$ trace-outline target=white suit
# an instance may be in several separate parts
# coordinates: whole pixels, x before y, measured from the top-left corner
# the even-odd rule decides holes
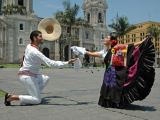
[[[19,70],[20,80],[22,83],[27,89],[30,95],[19,95],[19,98],[20,104],[37,104],[41,103],[41,92],[45,86],[48,82],[49,81],[49,77],[45,75],[42,75],[38,74],[40,69],[41,64],[43,64],[50,67],[55,68],[55,67],[59,68],[63,67],[68,66],[68,62],[64,62],[51,60],[49,59],[41,53],[37,47],[31,44],[28,44],[24,53],[24,58],[22,67]]]

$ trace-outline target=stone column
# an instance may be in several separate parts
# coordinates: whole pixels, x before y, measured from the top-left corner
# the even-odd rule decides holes
[[[104,10],[104,22],[103,20],[105,26],[106,24],[106,10]]]
[[[55,61],[59,61],[60,56],[59,53],[59,42],[58,44],[55,40]]]
[[[0,24],[1,28],[0,26],[0,58],[2,58],[2,24]]]
[[[5,29],[3,27],[2,32],[2,58],[4,62],[5,59]]]
[[[7,27],[6,30],[6,60],[9,61],[10,61],[9,58],[9,34],[8,33],[9,29]]]
[[[4,53],[5,57],[5,61],[7,61],[7,56],[8,58],[7,51],[8,53],[7,49],[7,45],[8,47],[7,43],[8,45],[7,38],[7,34],[8,36],[7,31],[7,26],[5,26],[5,37],[4,35],[5,39],[4,37],[5,41],[5,49],[4,47],[5,51],[5,55]]]
[[[81,26],[79,29],[79,42],[80,40],[79,46],[82,47],[83,47],[83,37],[82,39],[83,35],[82,28]],[[83,56],[82,58],[81,54],[79,58],[82,63],[83,63]]]

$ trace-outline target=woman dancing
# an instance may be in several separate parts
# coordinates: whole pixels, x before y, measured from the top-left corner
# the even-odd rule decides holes
[[[154,60],[155,56],[155,49],[150,36],[146,37],[143,41],[137,42],[133,44],[123,45],[125,44],[117,45],[118,41],[117,41],[116,37],[110,35],[104,40],[103,44],[107,47],[106,49],[99,52],[94,52],[84,51],[84,48],[76,47],[77,51],[83,54],[86,54],[90,56],[96,57],[103,58],[106,66],[106,68],[102,85],[98,104],[103,107],[110,107],[115,108],[122,107],[125,105],[132,103],[133,101],[146,99],[147,94],[148,96],[150,92],[154,82],[155,74],[155,70],[153,67]],[[123,58],[122,61],[116,62],[114,65],[114,60],[116,56],[119,56]],[[119,48],[126,46],[128,48],[122,50]],[[115,56],[111,55],[115,53]],[[120,65],[122,63],[125,65]]]

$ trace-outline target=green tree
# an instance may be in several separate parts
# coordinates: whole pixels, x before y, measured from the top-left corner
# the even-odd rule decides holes
[[[70,1],[64,1],[62,4],[65,10],[64,14],[62,11],[57,11],[57,13],[54,13],[54,14],[56,18],[57,19],[62,23],[68,25],[69,27],[69,59],[71,59],[71,46],[72,36],[71,29],[73,24],[74,26],[76,19],[75,17],[77,16],[79,10],[79,6],[75,4],[72,8],[71,5]]]
[[[123,37],[122,42],[124,45],[124,35],[125,35],[132,30],[137,28],[137,26],[132,24],[129,24],[128,19],[127,17],[118,17],[116,20],[116,24],[113,20],[113,23],[108,25],[110,27],[115,30],[116,30],[116,37],[118,37],[122,36]]]
[[[156,54],[157,47],[156,49],[157,43],[157,38],[160,34],[160,29],[159,31],[158,27],[154,26],[156,27],[151,27],[151,26],[146,29],[148,29],[147,32],[148,33],[153,37],[155,38],[155,62],[154,66],[157,67],[157,57],[156,59],[157,52]]]
[[[4,15],[8,15],[20,13],[22,15],[28,14],[27,13],[25,7],[17,5],[13,5],[13,4],[10,5],[9,3],[7,6],[3,6],[2,14]]]
[[[78,25],[86,27],[90,27],[90,26],[89,22],[80,17],[76,19],[75,24],[76,26],[80,26]]]
[[[0,0],[0,15],[2,15],[2,3],[6,0]]]

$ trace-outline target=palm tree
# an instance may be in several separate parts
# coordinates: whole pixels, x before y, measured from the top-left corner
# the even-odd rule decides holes
[[[76,18],[75,18],[77,15],[79,10],[79,6],[75,4],[72,8],[70,2],[71,1],[65,1],[62,3],[65,10],[64,14],[62,11],[58,11],[55,13],[54,14],[57,20],[58,18],[59,22],[60,22],[64,24],[69,25],[69,59],[71,59],[71,46],[72,36],[71,29],[73,25],[75,25]]]
[[[89,22],[80,17],[76,19],[75,24],[77,26],[79,26],[90,27],[90,26]]]
[[[0,0],[0,15],[2,15],[2,3],[6,0]]]
[[[118,17],[116,21],[116,22],[115,24],[113,20],[113,23],[108,25],[110,27],[115,30],[116,30],[116,37],[123,36],[122,42],[124,45],[124,35],[131,31],[132,30],[137,28],[137,26],[132,24],[129,24],[128,19],[127,17]]]
[[[153,37],[155,38],[155,64],[154,64],[156,68],[157,66],[157,61],[156,54],[157,56],[156,52],[157,48],[156,49],[157,42],[156,44],[157,38],[160,34],[160,29],[159,31],[158,27],[154,26],[156,27],[151,27],[151,26],[146,29],[148,29],[147,33],[148,33]]]
[[[26,9],[22,6],[16,5],[10,4],[12,5],[8,4],[7,6],[3,6],[2,14],[7,15],[15,14],[20,13],[22,15],[23,15],[27,14]]]

